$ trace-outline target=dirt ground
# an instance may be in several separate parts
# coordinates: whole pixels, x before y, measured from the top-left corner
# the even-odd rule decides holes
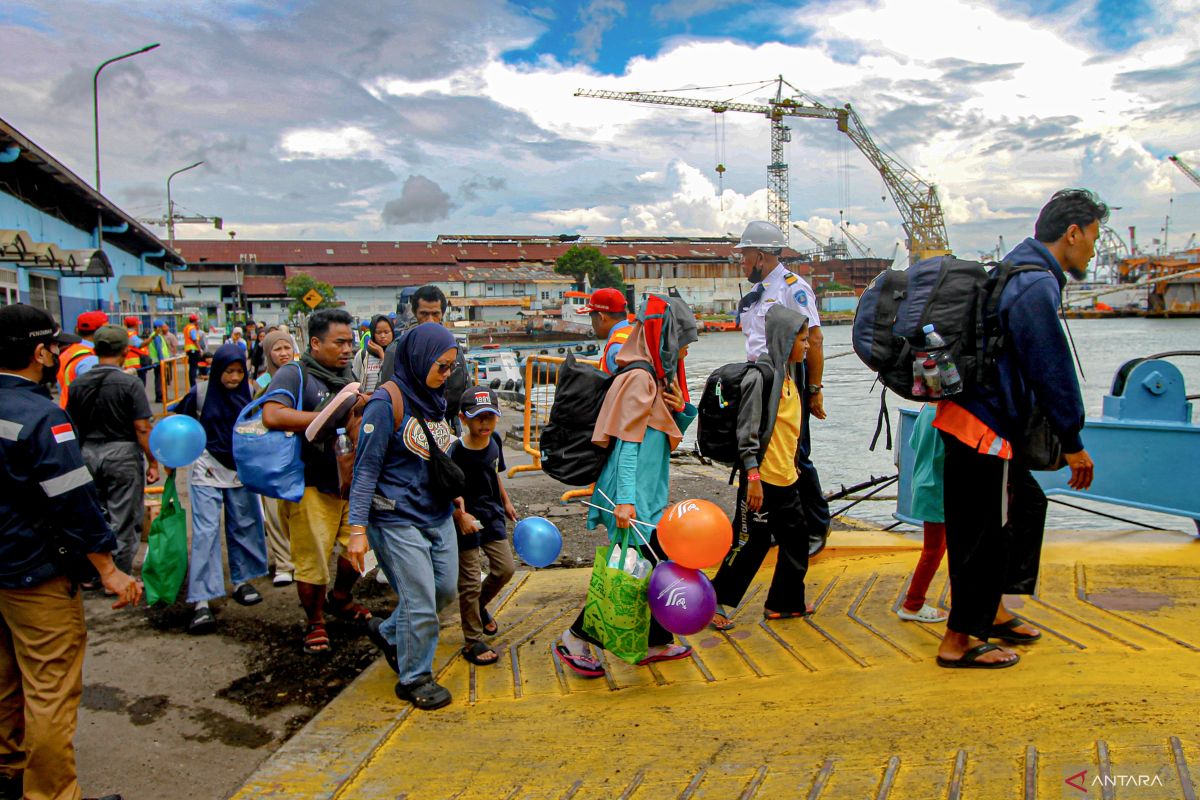
[[[275,588],[266,578],[257,582],[266,600],[248,609],[229,600],[213,604],[219,626],[214,634],[197,637],[185,633],[192,611],[185,603],[155,609],[113,610],[101,596],[89,595],[85,601],[89,632],[84,691],[76,740],[78,768],[83,791],[89,796],[119,791],[129,800],[181,797],[203,800],[227,797],[265,759],[355,678],[379,654],[356,626],[331,620],[332,653],[324,657],[305,656],[300,646],[304,620],[293,587]],[[585,506],[560,504],[559,497],[566,488],[539,472],[529,472],[505,481],[520,517],[538,515],[551,519],[564,534],[564,546],[557,567],[589,567],[603,533],[585,531]],[[688,457],[673,465],[673,497],[703,497],[729,508],[735,493],[722,469],[701,465]],[[395,599],[389,588],[369,578],[359,582],[357,595],[375,614],[389,614]],[[443,615],[444,635],[459,636],[454,606]],[[505,454],[510,466],[529,462],[528,456],[511,447]]]

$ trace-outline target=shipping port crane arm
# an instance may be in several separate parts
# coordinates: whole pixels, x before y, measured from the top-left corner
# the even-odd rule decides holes
[[[1200,187],[1200,175],[1191,167],[1185,162],[1177,156],[1173,155],[1167,157],[1194,183]]]
[[[787,165],[783,159],[783,144],[790,140],[790,131],[782,121],[788,117],[833,120],[879,172],[900,212],[910,254],[914,260],[950,252],[943,213],[935,186],[925,181],[898,159],[879,147],[858,115],[848,103],[841,108],[827,106],[800,91],[780,77],[767,83],[776,83],[775,97],[765,104],[718,101],[678,96],[655,92],[633,92],[578,89],[574,96],[665,106],[707,109],[715,113],[742,112],[762,115],[771,122],[772,159],[768,166],[769,218],[787,235],[790,219],[787,184]],[[795,92],[795,96],[783,97],[784,85]]]
[[[843,224],[840,228],[841,231],[851,243],[859,253],[861,257],[868,258],[874,257],[872,250],[852,234],[848,228]]]

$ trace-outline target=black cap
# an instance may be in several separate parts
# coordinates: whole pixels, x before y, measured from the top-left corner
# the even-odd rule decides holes
[[[12,344],[17,345],[29,342],[57,342],[63,346],[80,342],[81,338],[73,334],[65,333],[51,315],[39,308],[30,305],[18,303],[0,308],[0,344]]]
[[[461,399],[460,412],[468,418],[473,418],[483,413],[490,413],[500,416],[501,414],[496,393],[491,389],[485,386],[475,386],[464,393]]]
[[[97,356],[113,356],[119,354],[126,349],[129,343],[129,334],[123,327],[112,325],[105,325],[98,329],[93,336],[95,352]]]

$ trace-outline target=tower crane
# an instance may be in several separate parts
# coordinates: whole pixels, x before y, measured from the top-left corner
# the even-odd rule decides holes
[[[788,236],[790,209],[788,193],[788,166],[784,158],[784,146],[791,138],[790,128],[783,121],[789,117],[834,120],[840,132],[845,133],[880,174],[900,212],[911,258],[915,260],[950,253],[944,217],[935,185],[927,182],[897,158],[877,145],[859,116],[848,102],[841,107],[828,107],[792,86],[781,75],[775,80],[764,82],[761,87],[775,83],[775,95],[766,105],[728,101],[715,101],[671,95],[655,91],[633,92],[578,89],[575,96],[687,108],[704,108],[718,114],[734,111],[757,114],[767,117],[771,126],[771,159],[768,165],[768,218]],[[795,94],[785,97],[783,92],[786,85]]]
[[[1176,155],[1172,155],[1168,157],[1193,183],[1200,187],[1200,175],[1190,166]]]
[[[870,247],[865,245],[851,233],[847,227],[844,224],[839,227],[843,234],[851,243],[863,258],[873,258],[874,254]]]

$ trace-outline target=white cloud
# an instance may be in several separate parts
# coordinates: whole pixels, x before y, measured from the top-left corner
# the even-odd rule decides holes
[[[342,128],[326,130],[311,128],[288,131],[281,137],[280,146],[286,154],[284,159],[297,158],[346,158],[377,155],[382,150],[382,145],[372,133],[360,127],[348,126]]]

